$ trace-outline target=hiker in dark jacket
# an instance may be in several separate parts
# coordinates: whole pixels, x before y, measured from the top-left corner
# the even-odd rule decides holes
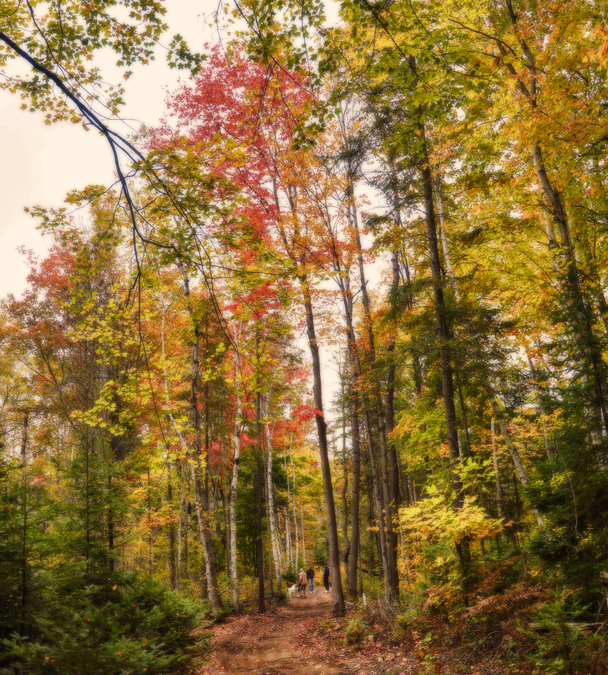
[[[329,591],[329,585],[330,569],[327,563],[325,566],[323,574],[323,581],[325,588],[325,592],[328,593]]]
[[[311,563],[306,573],[310,592],[311,594],[314,593],[314,570]]]

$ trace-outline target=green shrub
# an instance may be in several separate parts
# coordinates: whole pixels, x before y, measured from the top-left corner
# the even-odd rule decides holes
[[[336,624],[335,620],[331,619],[325,621],[321,621],[319,624],[320,627],[327,630],[332,630],[336,628]]]
[[[583,629],[584,624],[578,621],[585,611],[575,602],[569,600],[567,592],[553,594],[553,599],[540,608],[531,618],[536,630],[523,632],[537,645],[536,650],[528,656],[529,660],[544,673],[551,675],[572,674],[582,672],[591,673],[588,662],[589,646],[594,637]]]
[[[205,650],[207,636],[194,633],[207,609],[203,604],[182,598],[153,580],[135,575],[106,574],[85,586],[77,587],[73,579],[59,579],[48,574],[41,585],[46,589],[40,609],[33,618],[29,635],[22,636],[15,634],[3,641],[9,666],[0,672],[6,675],[65,675],[72,673],[79,675],[159,675],[188,672],[196,656]]]
[[[289,568],[281,573],[281,576],[284,581],[290,584],[296,583],[298,574],[294,568]]]
[[[402,593],[398,602],[395,607],[396,614],[395,625],[395,633],[400,634],[413,624],[424,616],[423,604],[428,598],[422,589],[417,589]]]
[[[359,618],[353,618],[348,624],[346,628],[346,643],[352,645],[360,643],[363,640],[367,633],[367,628],[364,622]]]

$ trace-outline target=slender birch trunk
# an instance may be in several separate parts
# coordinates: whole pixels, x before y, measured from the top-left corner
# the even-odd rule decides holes
[[[503,416],[499,405],[496,401],[492,401],[492,405],[495,415],[498,420],[502,435],[510,454],[518,477],[522,485],[527,486],[529,483],[529,479],[518,450],[513,441],[507,426],[506,421]]]
[[[176,587],[179,592],[181,585],[181,579],[183,567],[184,541],[184,522],[186,519],[186,529],[187,527],[186,512],[185,503],[186,505],[184,479],[184,471],[182,465],[178,463],[179,487],[179,504],[180,502],[177,536],[177,572]],[[186,543],[187,541],[187,531],[186,533]]]
[[[500,407],[495,399],[492,403],[494,413],[499,422],[499,424],[503,438],[511,456],[516,473],[521,484],[525,486],[529,485],[529,478],[523,464],[521,457],[517,448],[513,441]],[[533,510],[539,528],[544,526],[544,520],[535,506]]]
[[[289,508],[291,504],[291,495],[290,480],[287,462],[287,456],[285,453],[283,456],[284,469],[287,480],[287,505],[284,509],[285,526],[286,558],[287,566],[290,570],[295,567],[293,560],[292,553],[291,520],[289,514]]]
[[[238,589],[237,562],[236,523],[236,505],[240,460],[241,428],[241,422],[243,413],[240,389],[240,368],[239,341],[240,329],[236,329],[234,342],[235,346],[235,386],[236,410],[233,437],[234,448],[232,474],[229,493],[229,575],[230,579],[234,612],[239,614],[240,608]]]
[[[344,404],[345,388],[342,378],[342,394],[341,398],[342,402],[341,408],[342,418],[342,452],[343,474],[343,483],[341,492],[342,502],[342,530],[344,542],[344,551],[343,558],[346,567],[348,565],[350,550],[350,542],[348,534],[348,502],[347,498],[348,490],[348,470],[346,458],[346,413]]]
[[[285,532],[286,554],[286,563],[289,570],[294,568],[292,553],[291,528],[291,520],[289,516],[289,510],[286,506],[283,511],[285,522]]]
[[[296,477],[295,468],[293,460],[292,448],[293,438],[293,432],[290,439],[289,454],[293,481],[292,502],[292,510],[294,523],[295,549],[294,570],[297,570],[299,563],[299,533],[296,503]],[[289,483],[289,476],[288,481]]]
[[[272,442],[272,435],[270,424],[266,421],[264,428],[266,439],[267,451],[266,492],[270,535],[273,558],[275,579],[277,586],[277,591],[281,592],[282,581],[281,577],[280,560],[280,549],[278,539],[274,501],[272,474],[273,453]],[[267,395],[265,417],[268,418],[270,411],[269,395]]]
[[[192,369],[190,395],[190,405],[194,434],[194,463],[191,463],[191,470],[194,487],[196,514],[199,521],[199,530],[205,561],[206,577],[210,601],[214,609],[220,609],[223,605],[218,587],[215,552],[210,527],[208,497],[207,491],[202,481],[203,475],[203,468],[201,459],[202,451],[202,440],[198,399],[199,358],[200,342],[200,328],[195,318],[190,295],[190,278],[184,266],[178,265],[183,276],[184,291],[188,312],[191,320],[194,336],[191,347],[192,351],[191,363]]]
[[[169,524],[169,570],[170,586],[172,590],[177,590],[177,577],[176,552],[176,531],[174,519],[173,489],[172,482],[172,469],[169,463],[168,466],[167,500],[170,508],[171,516],[171,520]]]
[[[495,434],[495,418],[492,416],[491,423],[492,457],[495,480],[496,491],[497,509],[498,517],[503,519],[503,496],[500,481]]]
[[[300,510],[301,526],[302,546],[304,566],[306,566],[306,550],[305,533],[304,524],[303,507],[300,502]]]
[[[256,470],[255,479],[256,501],[256,542],[258,573],[258,611],[262,614],[265,610],[264,563],[263,522],[262,488],[263,482],[262,475],[263,471],[262,462],[262,394],[259,388],[259,373],[258,380],[256,398],[256,424],[257,428],[256,451]],[[256,357],[258,349],[258,342],[256,338]]]
[[[163,368],[165,401],[167,413],[172,424],[173,428],[177,435],[180,447],[185,456],[187,456],[187,447],[185,442],[177,425],[170,406],[170,400],[166,362],[165,335],[166,309],[164,304],[162,309],[161,330],[161,351]],[[175,578],[172,582],[172,586],[179,591],[180,587],[181,566],[182,552],[182,529],[184,505],[183,472],[178,470],[178,474],[180,477],[180,504],[177,533],[177,558],[175,574]],[[174,546],[174,534],[172,528],[171,533],[171,541]],[[172,560],[174,555],[172,551]],[[170,464],[169,471],[171,471]]]

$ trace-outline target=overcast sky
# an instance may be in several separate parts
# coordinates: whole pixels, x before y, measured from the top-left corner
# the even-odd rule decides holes
[[[42,253],[47,250],[45,240],[36,228],[37,222],[24,212],[24,207],[36,205],[47,207],[61,207],[66,192],[93,184],[110,184],[114,177],[110,151],[104,139],[94,131],[87,132],[79,125],[63,123],[45,126],[43,113],[31,113],[20,110],[21,101],[19,97],[0,90],[0,298],[9,293],[20,294],[24,289],[27,271],[23,257],[16,249],[21,246]],[[182,72],[170,69],[165,65],[163,53],[158,52],[157,61],[150,66],[134,68],[135,74],[126,84],[126,104],[122,112],[125,119],[130,119],[132,128],[138,129],[140,121],[153,126],[164,113],[165,88],[174,89]],[[185,37],[193,49],[202,49],[204,43],[214,41],[214,32],[204,24],[203,12],[212,12],[218,0],[167,0],[169,31],[164,41],[169,42],[169,36],[178,33]],[[118,132],[129,133],[129,125],[113,125]],[[104,73],[112,74],[112,68],[105,68]]]
[[[18,296],[25,290],[27,271],[24,256],[17,251],[20,246],[42,255],[48,250],[46,240],[36,228],[39,222],[24,212],[24,208],[37,205],[49,208],[62,206],[66,192],[94,184],[110,184],[115,178],[110,150],[103,137],[92,131],[85,131],[80,124],[60,123],[49,126],[44,124],[44,114],[22,111],[20,98],[0,90],[0,298],[12,293]],[[164,113],[166,91],[175,89],[179,78],[188,77],[182,72],[170,69],[165,65],[164,56],[159,51],[156,62],[146,67],[135,67],[133,76],[126,84],[126,103],[121,115],[127,122],[113,125],[114,130],[126,134],[139,128],[140,124],[155,125]],[[179,33],[186,38],[192,48],[202,50],[204,44],[218,42],[217,32],[206,24],[203,17],[215,10],[218,0],[167,0],[169,30],[165,38],[167,44],[172,34]],[[325,406],[330,407],[333,391],[337,386],[336,365],[329,349],[323,350]],[[112,68],[110,63],[102,68],[107,80],[111,80]],[[337,8],[335,4],[329,12],[332,21],[337,21]],[[301,339],[297,342],[307,355],[306,340]],[[367,271],[376,282],[374,270]]]

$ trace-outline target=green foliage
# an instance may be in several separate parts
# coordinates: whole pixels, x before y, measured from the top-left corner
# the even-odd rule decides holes
[[[283,571],[281,574],[282,579],[290,584],[296,583],[298,574],[298,571],[292,567]]]
[[[327,630],[332,630],[336,628],[336,622],[332,619],[328,619],[330,620],[319,622],[319,626]]]
[[[527,658],[545,674],[556,675],[592,672],[589,656],[590,652],[589,648],[594,639],[593,634],[586,630],[581,620],[585,613],[586,608],[580,606],[566,591],[554,592],[553,598],[539,609],[531,618],[535,625],[535,631],[525,631],[526,635],[536,644],[536,650]]]
[[[476,559],[474,557],[464,570],[458,552],[458,546],[468,546],[471,550],[474,542],[482,538],[488,539],[496,535],[502,528],[500,521],[491,518],[484,509],[477,505],[476,498],[466,497],[462,509],[456,510],[436,486],[432,485],[427,488],[428,495],[414,506],[401,508],[400,521],[406,534],[406,541],[410,541],[412,553],[417,550],[423,564],[416,573],[421,581],[428,583],[451,585],[455,588],[462,583],[466,587],[471,585]],[[472,461],[464,465],[468,471],[475,465]]]
[[[111,53],[125,80],[132,75],[130,67],[137,63],[148,64],[154,57],[156,48],[168,27],[164,20],[166,12],[164,5],[146,0],[122,0],[111,5],[99,0],[85,3],[74,0],[56,6],[33,4],[27,7],[9,0],[4,5],[0,17],[0,65],[6,81],[0,86],[22,96],[24,109],[45,111],[47,124],[64,119],[79,123],[85,117],[90,121],[93,108],[89,103],[91,97],[88,87],[106,95],[106,105],[114,115],[123,103],[124,86],[108,85],[94,60],[96,52],[104,51],[107,57]],[[166,51],[170,67],[197,71],[204,57],[191,52],[181,36],[175,35]],[[57,96],[58,83],[79,104],[76,112],[70,102]]]
[[[41,557],[49,544],[43,536],[46,519],[54,517],[45,490],[38,486],[25,487],[19,483],[23,475],[23,469],[18,463],[0,455],[0,640],[7,638],[18,628],[22,630],[29,624],[32,614],[36,612],[40,604],[39,592],[41,581],[38,571]],[[4,662],[0,654],[0,666]]]
[[[21,510],[18,499],[18,492],[10,483],[8,479],[8,466],[1,462],[0,469],[0,565],[2,576],[0,580],[0,639],[8,636],[15,626],[15,621],[20,612],[23,564],[20,560],[22,553],[23,545],[20,536],[23,530]],[[26,566],[26,577],[30,577],[31,571]]]
[[[359,644],[365,637],[367,633],[367,625],[359,618],[353,618],[347,625],[345,635],[345,637],[347,644],[354,645]]]
[[[423,616],[424,594],[418,590],[414,590],[402,595],[399,599],[399,603],[396,607],[397,615],[395,621],[395,632],[398,636]]]
[[[315,546],[310,556],[310,561],[306,566],[312,562],[313,566],[320,567],[324,566],[329,560],[329,552],[326,537],[322,537],[324,538],[315,542]]]
[[[557,576],[561,584],[584,589],[588,599],[599,599],[599,573],[603,570],[608,552],[608,533],[605,528],[604,515],[608,506],[608,478],[604,469],[593,469],[593,460],[585,450],[579,434],[571,427],[568,431],[559,429],[560,456],[554,461],[545,463],[538,478],[532,482],[527,491],[532,502],[536,503],[546,522],[546,527],[535,532],[529,545],[530,551],[541,559],[552,576]],[[572,420],[573,414],[567,419]]]
[[[15,634],[3,642],[10,665],[1,672],[6,674],[55,675],[70,673],[94,674],[121,673],[141,674],[182,673],[189,670],[195,657],[206,649],[206,636],[194,632],[207,610],[205,606],[176,595],[160,584],[146,577],[107,573],[88,580],[83,576],[60,575],[56,573],[42,573],[40,585],[43,595],[40,609],[34,617],[28,636]]]

